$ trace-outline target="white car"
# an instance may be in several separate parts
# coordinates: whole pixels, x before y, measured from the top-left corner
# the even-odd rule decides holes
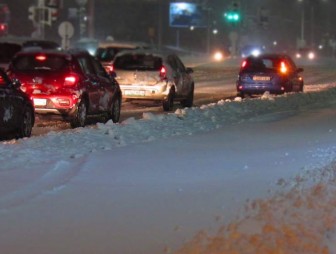
[[[190,107],[193,105],[194,91],[194,81],[191,75],[193,70],[184,66],[184,65],[178,56],[174,54],[163,54],[165,53],[149,50],[133,50],[118,53],[114,59],[113,64],[113,70],[116,74],[116,79],[118,82],[122,91],[123,98],[127,100],[143,100],[162,101],[163,111],[169,111],[173,109],[174,101],[179,101],[183,107]]]

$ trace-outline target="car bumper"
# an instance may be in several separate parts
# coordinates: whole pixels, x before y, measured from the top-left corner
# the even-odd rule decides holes
[[[160,84],[148,86],[144,85],[120,85],[121,91],[122,91],[122,95],[124,99],[129,99],[150,100],[163,100],[167,98],[169,91],[170,86],[166,83],[162,84]]]
[[[267,91],[274,94],[281,94],[285,92],[285,87],[281,85],[277,84],[269,83],[239,83],[238,81],[237,86],[237,92],[253,94],[262,94]]]
[[[39,114],[47,114],[66,115],[70,115],[74,113],[76,108],[77,107],[75,107],[79,100],[77,96],[75,95],[54,95],[50,96],[50,95],[47,96],[40,94],[38,95],[32,95],[32,100],[33,98],[34,104],[35,112]]]

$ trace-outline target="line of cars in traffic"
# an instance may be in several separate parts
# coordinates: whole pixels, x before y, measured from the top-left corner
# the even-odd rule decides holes
[[[193,103],[194,89],[194,82],[191,75],[193,69],[185,67],[181,60],[176,54],[170,53],[166,54],[152,49],[140,48],[129,48],[116,55],[112,65],[103,67],[103,61],[91,55],[88,51],[79,49],[62,50],[58,48],[46,49],[35,46],[19,50],[10,60],[6,68],[6,73],[2,71],[3,78],[7,83],[2,84],[0,92],[0,124],[2,129],[1,133],[12,132],[17,137],[30,137],[34,123],[35,114],[53,116],[69,122],[72,127],[82,127],[86,125],[88,119],[93,117],[102,121],[111,120],[116,123],[120,118],[122,100],[153,100],[162,102],[162,106],[165,111],[172,110],[174,101],[180,101],[182,106],[191,107]],[[18,97],[18,93],[26,103],[13,103],[13,97]],[[23,114],[26,108],[32,109],[29,114]],[[21,125],[28,131],[22,132]],[[21,106],[21,111],[13,109]],[[101,49],[96,51],[101,54]]]
[[[104,121],[112,120],[116,124],[120,118],[122,101],[160,101],[164,111],[172,111],[175,101],[179,101],[182,107],[189,107],[193,106],[195,84],[192,75],[193,69],[186,67],[180,58],[176,54],[159,51],[140,44],[104,43],[99,46],[94,57],[86,50],[79,49],[61,50],[58,45],[45,45],[35,41],[24,45],[30,45],[14,54],[6,68],[6,73],[1,70],[0,77],[0,129],[1,133],[13,132],[17,138],[30,137],[35,119],[35,114],[52,116],[69,122],[72,127],[84,127],[90,117]],[[300,73],[304,70],[297,67],[291,57],[285,54],[265,53],[257,56],[251,54],[244,59],[240,68],[236,85],[237,95],[242,97],[251,96],[255,94],[262,94],[267,91],[276,94],[281,94],[289,92],[302,92],[304,85],[303,79]]]

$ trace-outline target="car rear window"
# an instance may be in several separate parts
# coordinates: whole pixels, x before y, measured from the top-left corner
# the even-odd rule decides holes
[[[16,70],[23,71],[45,70],[54,71],[58,71],[66,68],[67,64],[67,60],[64,57],[56,55],[51,55],[40,54],[36,55],[23,55],[16,58],[13,62],[13,66]]]
[[[110,47],[106,48],[98,48],[96,51],[95,55],[98,60],[103,61],[111,61],[114,59],[115,55],[121,51],[127,50],[131,50],[134,48],[122,47]]]
[[[270,70],[275,70],[279,68],[281,61],[281,59],[275,58],[269,58],[253,57],[247,59],[245,66],[243,69],[243,70],[254,71],[261,71],[269,69]]]
[[[146,70],[153,71],[160,70],[162,66],[162,58],[159,56],[150,55],[146,54],[126,54],[116,58],[114,62],[114,68],[116,69],[129,70]]]

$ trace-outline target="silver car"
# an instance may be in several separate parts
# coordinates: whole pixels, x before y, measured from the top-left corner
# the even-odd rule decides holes
[[[134,50],[130,51],[124,51],[116,55],[113,62],[113,70],[116,74],[116,79],[120,85],[124,99],[129,100],[145,100],[162,101],[163,111],[170,111],[173,109],[174,101],[179,101],[183,107],[190,107],[193,105],[194,91],[194,81],[191,74],[194,71],[190,68],[186,68],[178,56],[174,54],[167,54],[150,50]]]

